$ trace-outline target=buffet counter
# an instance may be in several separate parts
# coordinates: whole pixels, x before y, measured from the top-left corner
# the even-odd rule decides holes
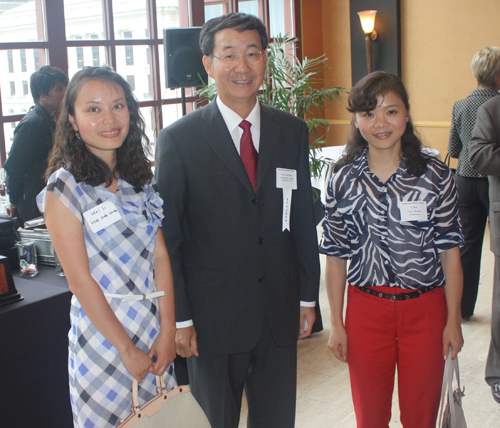
[[[30,427],[45,428],[73,428],[69,392],[67,366],[68,350],[68,340],[67,335],[70,327],[69,316],[71,295],[65,278],[56,276],[54,267],[39,265],[39,274],[33,278],[21,278],[18,272],[14,273],[14,280],[17,290],[22,295],[23,300],[0,307],[0,410],[1,426],[7,428],[26,428]]]

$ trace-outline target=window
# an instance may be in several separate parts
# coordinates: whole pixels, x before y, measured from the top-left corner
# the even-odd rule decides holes
[[[126,64],[127,66],[134,65],[133,48],[133,46],[125,46],[125,52]]]
[[[92,46],[92,56],[93,66],[98,66],[100,65],[99,56],[99,47],[97,46]]]
[[[133,92],[135,91],[135,76],[131,75],[127,75],[129,76],[126,76],[126,79],[129,84],[130,85]]]
[[[11,129],[15,129],[16,125],[16,122],[11,122]],[[14,114],[14,110],[10,109],[9,110],[9,115],[13,115]]]
[[[0,27],[6,36],[0,39],[0,53],[5,72],[0,74],[0,93],[2,109],[0,115],[0,165],[4,162],[13,137],[13,125],[21,119],[20,111],[28,109],[32,103],[31,97],[25,96],[25,86],[22,79],[29,82],[28,76],[45,65],[55,64],[71,77],[83,67],[108,64],[130,82],[145,118],[148,135],[153,145],[158,131],[182,116],[180,89],[171,90],[165,87],[163,28],[201,26],[209,18],[237,10],[259,14],[271,31],[271,35],[284,27],[289,34],[294,35],[293,29],[301,27],[293,24],[295,18],[292,12],[299,9],[300,0],[79,0],[25,0],[8,2],[10,7],[0,13]],[[191,89],[186,88],[186,111],[191,111],[197,98]],[[5,114],[11,107],[17,114],[9,115]],[[28,73],[18,80],[16,73]],[[47,15],[52,18],[47,26]],[[113,11],[111,16],[106,15],[107,11]],[[18,94],[14,91],[18,84]],[[65,9],[62,14],[61,3]]]
[[[23,89],[23,95],[25,95],[25,97],[28,93],[28,83],[27,81],[23,81],[22,83]]]
[[[77,61],[77,67],[78,69],[82,69],[84,65],[84,58],[83,47],[76,47]]]
[[[27,71],[26,58],[26,51],[23,49],[21,49],[20,52],[21,66],[21,70],[22,72],[26,72]]]
[[[34,49],[33,53],[34,55],[34,67],[35,71],[38,71],[40,68],[39,56],[39,52],[38,49]]]
[[[12,50],[8,50],[7,53],[8,63],[8,67],[9,73],[13,73],[14,71],[13,58],[13,54]]]
[[[147,75],[147,80],[146,78],[147,84],[147,92],[144,93],[144,98],[147,99],[151,98],[151,75]]]

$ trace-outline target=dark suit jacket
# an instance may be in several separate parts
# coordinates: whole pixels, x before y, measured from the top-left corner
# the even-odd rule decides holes
[[[36,196],[45,186],[45,173],[47,166],[47,160],[53,145],[53,135],[56,123],[54,119],[44,107],[37,103],[18,124],[14,132],[14,140],[4,167],[7,173],[6,184],[10,202],[18,205],[19,216],[26,221],[41,215],[36,204]]]
[[[490,211],[489,215],[491,242],[491,251],[500,257],[500,96],[496,96],[482,105],[478,110],[476,122],[472,132],[472,137],[469,144],[470,162],[473,169],[479,173],[488,176],[489,186]]]
[[[157,145],[156,176],[165,211],[163,231],[171,260],[174,277],[177,321],[193,319],[200,347],[223,353],[249,352],[257,344],[266,316],[274,339],[278,346],[290,346],[297,342],[299,327],[299,301],[316,301],[318,297],[319,277],[319,259],[308,163],[308,130],[303,120],[276,109],[261,104],[261,135],[258,164],[257,193],[255,193],[216,103],[211,104],[184,117],[160,132]],[[298,189],[292,192],[291,231],[282,231],[283,190],[276,188],[276,168],[297,169]]]

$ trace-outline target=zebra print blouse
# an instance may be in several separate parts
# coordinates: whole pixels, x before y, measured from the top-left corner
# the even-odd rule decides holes
[[[350,261],[347,279],[353,286],[387,286],[411,289],[446,285],[439,254],[454,247],[464,244],[458,212],[458,195],[452,171],[443,163],[432,157],[424,174],[419,177],[409,175],[403,158],[398,171],[384,184],[369,169],[366,152],[352,163],[341,168],[332,178],[328,186],[326,212],[320,249],[321,253]],[[402,202],[421,201],[423,208],[420,221],[402,221]]]

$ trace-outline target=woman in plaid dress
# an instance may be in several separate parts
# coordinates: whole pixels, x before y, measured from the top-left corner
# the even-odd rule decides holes
[[[71,309],[71,329],[69,333],[69,367],[70,389],[75,427],[114,427],[130,413],[132,378],[140,382],[140,398],[147,401],[156,394],[154,375],[163,375],[168,388],[175,385],[172,362],[175,356],[175,323],[173,285],[169,259],[161,231],[162,201],[158,195],[143,142],[148,143],[138,105],[126,81],[108,67],[84,68],[76,74],[69,84],[56,134],[54,149],[49,160],[47,188],[37,198],[53,243],[66,275],[73,295]]]

